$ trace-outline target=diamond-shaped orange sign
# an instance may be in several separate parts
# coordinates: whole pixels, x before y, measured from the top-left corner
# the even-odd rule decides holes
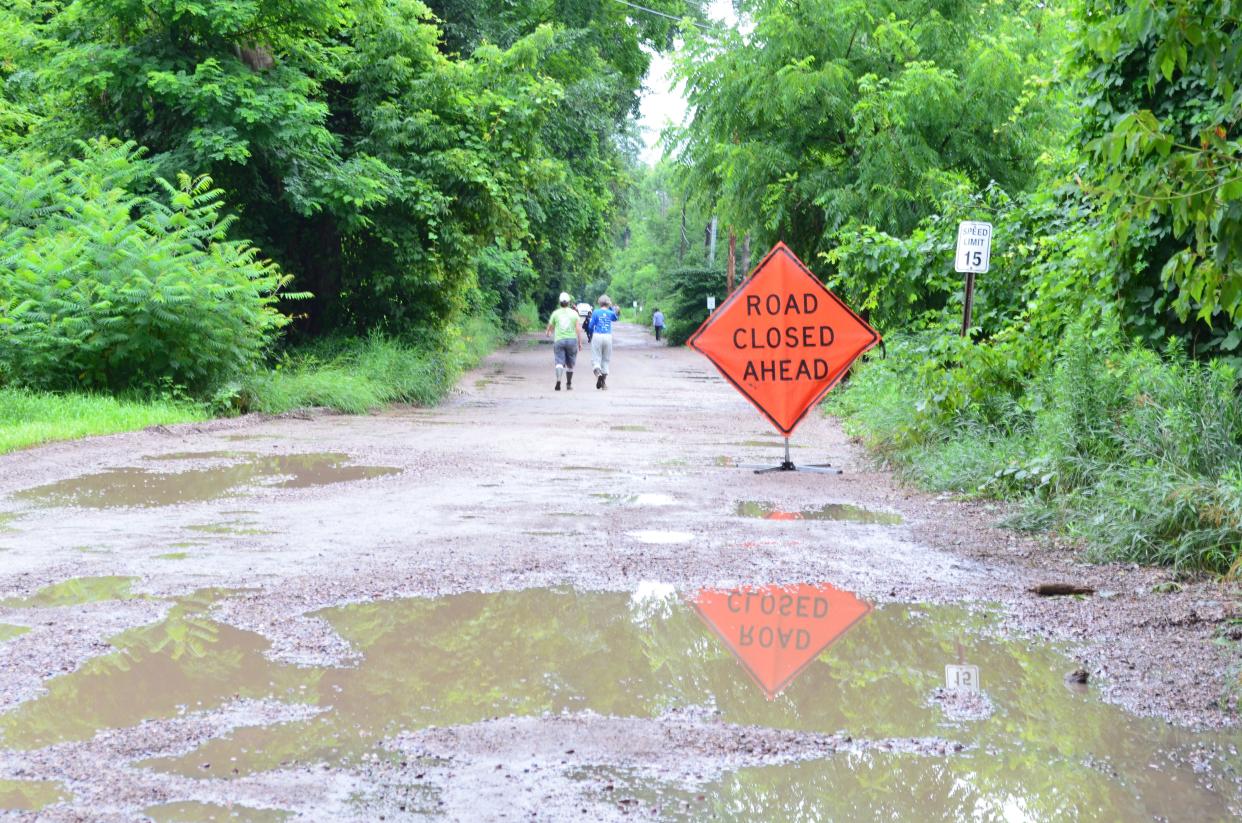
[[[826,584],[804,584],[737,588],[729,590],[706,589],[699,592],[693,602],[698,613],[729,647],[770,700],[778,696],[809,663],[871,610],[870,604],[847,592]]]
[[[841,379],[857,358],[880,342],[880,335],[820,282],[784,243],[778,243],[739,287],[690,338],[688,345],[708,358],[727,379],[787,438],[806,414]]]

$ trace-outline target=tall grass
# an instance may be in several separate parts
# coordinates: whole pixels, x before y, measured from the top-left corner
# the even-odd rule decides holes
[[[946,415],[931,395],[945,384],[928,378],[926,347],[911,339],[890,345],[891,358],[866,364],[846,388],[831,398],[829,409],[845,418],[846,427],[907,478],[926,488],[1019,501],[1021,506],[1008,525],[1029,529],[1054,529],[1083,541],[1093,559],[1130,561],[1237,574],[1242,554],[1242,398],[1238,376],[1226,366],[1193,362],[1171,348],[1162,354],[1112,341],[1083,339],[1064,347],[1016,398],[998,388],[985,414],[978,404],[963,404]]]
[[[20,388],[0,388],[0,453],[49,442],[139,429],[153,425],[189,422],[252,411],[275,414],[308,407],[325,407],[348,413],[363,413],[393,402],[433,405],[444,398],[462,374],[503,341],[503,332],[491,318],[476,317],[466,320],[458,331],[420,345],[381,336],[322,340],[286,354],[273,368],[263,370],[221,388],[210,402],[194,402],[167,391],[161,393],[171,397],[125,398],[99,394],[38,392]]]
[[[205,419],[209,414],[203,405],[181,400],[128,400],[106,395],[38,392],[15,388],[0,388],[0,454],[55,441],[134,430],[156,425],[189,422]]]
[[[274,414],[309,407],[325,407],[347,413],[363,413],[396,401],[427,406],[437,404],[452,388],[463,371],[473,367],[502,341],[503,333],[490,318],[471,318],[458,330],[439,340],[416,344],[376,334],[366,338],[340,338],[317,341],[286,356],[274,370],[262,372],[228,387],[216,397],[217,407]]]

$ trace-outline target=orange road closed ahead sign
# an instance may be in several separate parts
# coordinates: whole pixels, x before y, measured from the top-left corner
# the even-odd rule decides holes
[[[854,360],[881,341],[878,333],[826,288],[783,243],[778,243],[740,286],[689,339],[688,345],[708,358],[723,375],[785,436],[789,436],[805,415],[844,376]]]
[[[744,587],[728,590],[704,589],[697,594],[693,604],[700,616],[723,640],[770,700],[776,698],[809,663],[871,610],[870,604],[847,592],[826,584],[799,584],[786,586]]]

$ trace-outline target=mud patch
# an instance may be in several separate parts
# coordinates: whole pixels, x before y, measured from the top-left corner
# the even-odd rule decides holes
[[[398,473],[399,469],[391,467],[347,465],[348,455],[340,453],[311,453],[265,456],[241,452],[239,462],[224,466],[175,472],[159,472],[137,467],[116,468],[21,491],[13,496],[42,507],[120,508],[129,507],[155,507],[213,500],[234,494],[248,487],[299,489],[375,478]],[[171,454],[168,459],[193,460],[234,454],[227,452],[184,452]],[[164,459],[158,456],[146,459]]]
[[[850,504],[836,503],[793,511],[786,511],[769,502],[751,501],[740,501],[735,508],[737,516],[773,520],[801,520],[853,522],[880,525],[899,525],[904,521],[899,514],[870,510]]]

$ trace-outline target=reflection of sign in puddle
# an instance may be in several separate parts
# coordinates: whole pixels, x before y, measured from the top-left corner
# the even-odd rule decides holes
[[[153,460],[221,460],[228,454],[241,461],[222,466],[174,472],[158,472],[136,467],[116,468],[22,491],[14,495],[43,506],[74,506],[90,508],[153,507],[211,500],[226,496],[248,486],[262,486],[287,489],[304,488],[368,479],[398,473],[399,468],[347,465],[349,455],[336,453],[314,453],[268,456],[245,453],[211,452],[183,453],[147,458]]]
[[[875,609],[771,701],[738,673],[738,664],[671,585],[647,584],[630,593],[535,589],[355,603],[314,612],[358,653],[336,665],[296,665],[271,658],[266,637],[218,622],[220,590],[179,599],[161,621],[108,638],[114,651],[88,659],[73,671],[44,680],[44,692],[0,714],[0,749],[25,750],[67,743],[63,751],[41,752],[25,760],[51,778],[64,762],[82,762],[74,741],[90,741],[92,764],[102,782],[133,757],[135,768],[192,778],[157,784],[164,796],[131,800],[142,804],[201,799],[200,785],[245,804],[266,782],[249,782],[250,775],[319,774],[323,765],[343,769],[375,795],[373,806],[346,808],[338,819],[371,820],[420,793],[446,784],[420,780],[424,764],[394,758],[394,739],[435,726],[452,736],[498,717],[530,718],[528,730],[556,755],[540,764],[549,773],[573,767],[578,740],[557,738],[583,717],[612,718],[624,732],[630,719],[645,718],[661,732],[650,745],[664,753],[672,740],[694,780],[668,781],[635,744],[629,756],[611,759],[611,730],[599,749],[599,767],[635,767],[635,778],[590,807],[582,819],[607,818],[621,797],[664,808],[673,820],[684,797],[697,820],[985,820],[1014,818],[1039,820],[1232,819],[1241,799],[1234,732],[1195,734],[1065,690],[1061,676],[1078,664],[1046,645],[1003,635],[989,617],[955,607],[891,605]],[[997,712],[980,720],[958,721],[927,698],[943,684],[945,658],[961,641],[983,673]],[[859,746],[857,756],[835,749],[799,763],[787,762],[788,751],[758,743],[740,766],[728,739],[748,740],[744,728],[832,734],[844,729]],[[248,699],[271,701],[282,708],[262,725],[214,728],[210,713]],[[910,738],[941,738],[962,746],[952,757],[910,754],[877,745]],[[336,818],[293,789],[269,799],[314,820]],[[202,736],[165,738],[161,721],[204,717]],[[455,748],[453,767],[496,763],[496,748],[470,749]],[[722,746],[683,745],[682,729],[694,740],[727,741]],[[510,763],[527,762],[531,750],[515,745]],[[118,808],[117,817],[137,818],[140,808]],[[102,729],[128,729],[121,736],[97,735]],[[341,773],[322,771],[325,782],[340,781]]]
[[[849,504],[835,503],[792,512],[781,510],[771,503],[755,501],[742,501],[737,504],[736,512],[738,516],[773,520],[802,520],[855,522],[882,525],[900,525],[903,521],[901,516],[893,513],[873,511]]]
[[[851,593],[839,590],[828,584],[800,584],[791,586],[744,587],[729,590],[704,589],[697,594],[693,602],[699,614],[717,633],[771,700],[776,698],[809,663],[871,610],[871,606]]]

